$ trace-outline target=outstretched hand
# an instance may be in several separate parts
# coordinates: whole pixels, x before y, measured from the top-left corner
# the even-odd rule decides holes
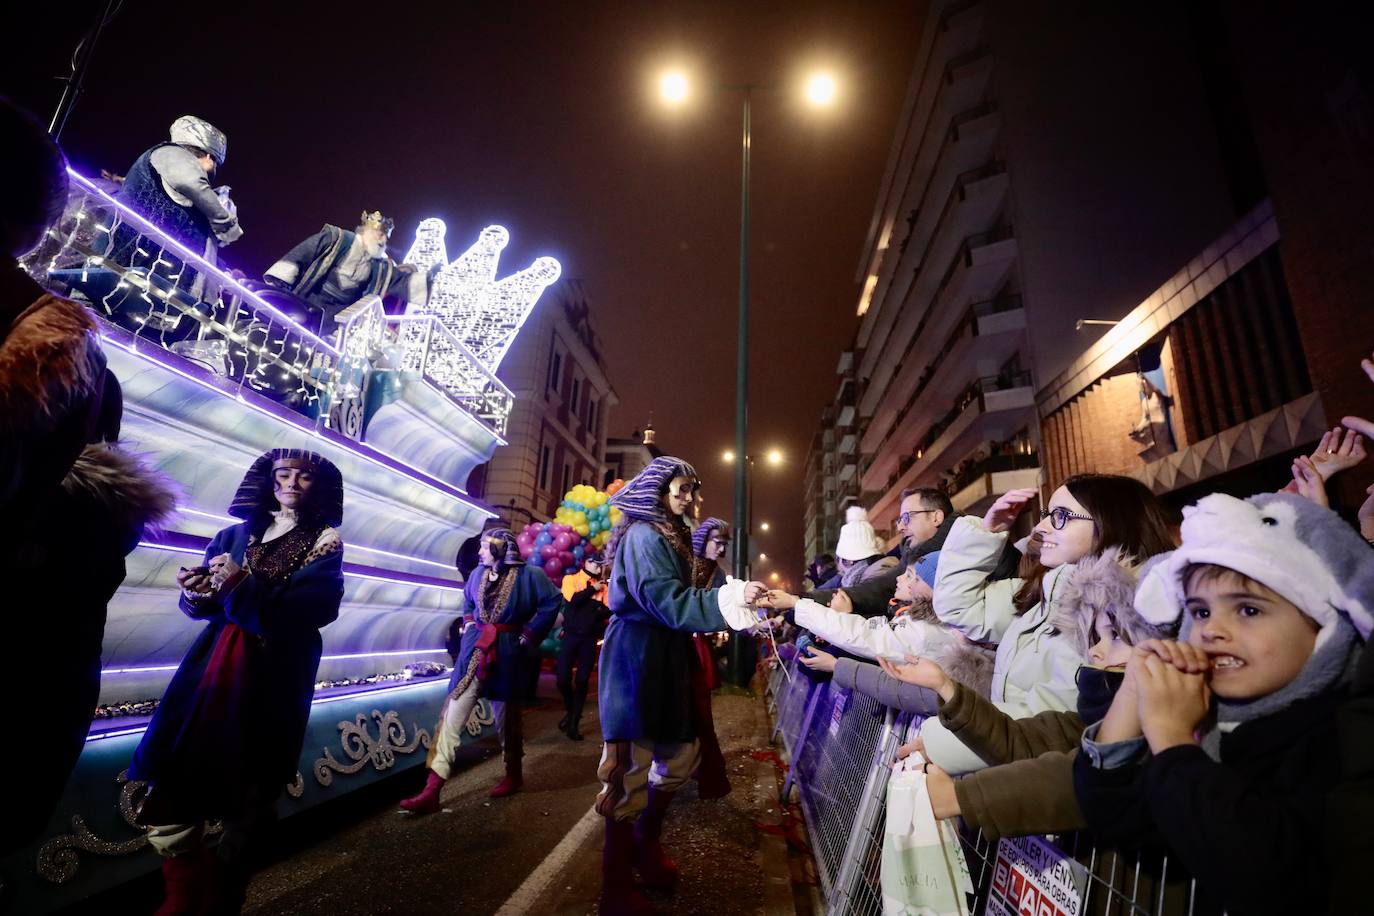
[[[1325,485],[1325,479],[1319,466],[1311,458],[1300,456],[1293,461],[1292,472],[1297,494],[1323,508],[1330,508]]]
[[[801,662],[812,670],[827,672],[834,672],[838,659],[833,655],[816,648],[813,644],[806,647],[805,652],[800,655]]]
[[[1363,436],[1356,430],[1336,427],[1324,434],[1309,459],[1319,473],[1323,481],[1329,480],[1336,474],[1356,466],[1368,456]]]
[[[934,690],[947,702],[953,698],[955,686],[940,666],[930,659],[906,655],[904,664],[896,664],[881,656],[877,660],[883,671],[892,677],[905,683]]]
[[[794,608],[799,601],[798,597],[780,589],[771,589],[759,603],[763,606],[785,611]]]
[[[768,594],[768,590],[767,586],[760,582],[750,581],[745,586],[743,594],[744,602],[751,605],[757,604]]]

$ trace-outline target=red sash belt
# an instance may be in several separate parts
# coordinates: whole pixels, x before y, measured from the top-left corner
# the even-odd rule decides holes
[[[480,628],[478,639],[474,646],[474,652],[479,653],[479,661],[477,675],[479,681],[485,680],[488,666],[495,659],[497,635],[501,633],[517,633],[522,631],[522,626],[518,624],[477,624]]]

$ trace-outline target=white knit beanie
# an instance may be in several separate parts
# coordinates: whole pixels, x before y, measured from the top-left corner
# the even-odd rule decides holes
[[[1211,564],[1233,570],[1259,583],[1293,603],[1319,626],[1318,648],[1341,615],[1349,619],[1362,640],[1368,640],[1374,618],[1374,553],[1350,526],[1335,513],[1298,496],[1287,494],[1261,494],[1245,500],[1215,493],[1184,509],[1181,546],[1143,577],[1135,598],[1136,609],[1150,622],[1161,625],[1180,618],[1184,603],[1184,574],[1191,564]]]
[[[842,527],[835,553],[837,557],[849,561],[857,561],[884,553],[884,548],[868,518],[866,510],[860,506],[850,506],[846,512],[846,522]]]

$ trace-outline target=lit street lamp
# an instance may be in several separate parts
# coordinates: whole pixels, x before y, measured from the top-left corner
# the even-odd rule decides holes
[[[760,523],[760,530],[766,532],[770,530],[770,525],[767,521]]]
[[[751,108],[754,91],[763,87],[747,84],[725,87],[742,93],[741,173],[740,246],[737,347],[737,388],[734,449],[723,456],[726,461],[735,463],[734,488],[734,573],[737,578],[749,580],[749,538],[752,521],[752,495],[747,476],[753,471],[747,442],[748,382],[750,186],[752,138]],[[663,74],[660,81],[660,96],[669,105],[681,105],[691,94],[690,80],[681,70]],[[837,93],[836,79],[826,74],[812,75],[804,88],[807,100],[814,106],[830,106]],[[753,674],[744,672],[743,640],[731,640],[730,667],[736,682]],[[774,448],[765,455],[768,463],[775,466],[782,463],[782,453]],[[744,456],[744,460],[734,461],[736,455]]]

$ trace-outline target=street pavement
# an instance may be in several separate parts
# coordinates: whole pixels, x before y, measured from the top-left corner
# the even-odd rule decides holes
[[[593,914],[599,885],[603,823],[590,809],[598,788],[595,773],[600,751],[599,726],[591,699],[582,729],[588,740],[575,743],[555,730],[561,711],[549,674],[541,682],[542,709],[526,712],[525,790],[507,799],[489,800],[485,793],[503,774],[495,743],[481,751],[486,756],[451,779],[443,791],[444,812],[421,818],[398,811],[393,802],[417,788],[424,776],[414,772],[382,783],[350,813],[334,812],[278,841],[278,859],[253,879],[246,914],[440,914]],[[683,871],[677,894],[654,900],[663,914],[765,914],[797,912],[785,842],[756,829],[756,821],[776,822],[777,772],[750,753],[767,748],[768,722],[761,698],[717,695],[713,707],[734,791],[723,800],[699,800],[694,782],[679,792],[665,827],[665,844]]]

